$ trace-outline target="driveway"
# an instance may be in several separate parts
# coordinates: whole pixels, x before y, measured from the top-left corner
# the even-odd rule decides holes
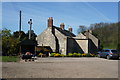
[[[26,62],[22,61],[18,62],[7,62],[3,63],[3,70],[3,78],[118,78],[118,60],[108,60],[101,58],[37,58],[39,59],[35,62]]]

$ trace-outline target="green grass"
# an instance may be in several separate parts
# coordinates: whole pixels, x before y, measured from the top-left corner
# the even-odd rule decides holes
[[[16,56],[0,56],[0,62],[15,62],[19,61],[19,58]]]

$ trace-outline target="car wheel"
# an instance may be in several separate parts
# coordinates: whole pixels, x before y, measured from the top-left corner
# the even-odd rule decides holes
[[[100,54],[98,54],[98,58],[101,58]]]
[[[106,58],[109,60],[110,58],[110,56],[108,54]]]

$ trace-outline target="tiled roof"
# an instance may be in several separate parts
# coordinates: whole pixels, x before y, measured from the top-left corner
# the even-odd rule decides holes
[[[61,28],[54,26],[54,28],[55,28],[59,31],[66,36],[72,37],[76,37],[76,35],[71,32],[67,30],[62,30]]]
[[[29,39],[27,39],[25,40],[20,42],[20,45],[37,45],[37,42]]]

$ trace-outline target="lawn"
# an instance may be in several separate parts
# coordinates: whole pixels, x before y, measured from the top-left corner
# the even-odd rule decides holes
[[[16,62],[20,60],[17,56],[0,56],[0,62]]]

